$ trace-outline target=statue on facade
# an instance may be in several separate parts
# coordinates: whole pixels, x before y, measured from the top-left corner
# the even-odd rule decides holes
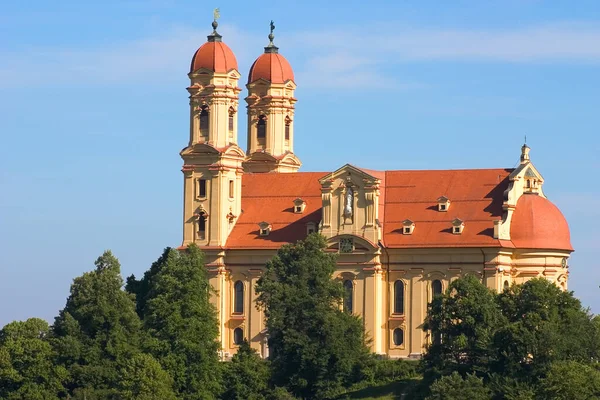
[[[354,198],[353,190],[351,187],[347,187],[345,198],[344,216],[348,218],[352,217],[353,215],[353,196]]]

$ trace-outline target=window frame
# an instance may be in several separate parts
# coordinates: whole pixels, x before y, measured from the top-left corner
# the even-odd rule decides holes
[[[393,297],[394,301],[393,306],[393,313],[403,315],[405,314],[405,301],[406,297],[405,295],[406,285],[404,281],[399,279],[394,282],[393,287],[393,292],[394,290]],[[397,286],[401,286],[401,290],[399,291]]]
[[[210,109],[208,105],[200,105],[199,122],[199,137],[205,138],[209,136],[210,128]]]
[[[258,118],[257,125],[257,132],[256,137],[258,141],[262,141],[266,140],[267,120],[266,116],[261,114]]]
[[[350,279],[346,279],[343,283],[344,290],[343,307],[343,311],[349,314],[353,314],[354,310],[353,309],[354,303],[353,299],[354,295],[354,282]]]
[[[400,327],[396,327],[396,328],[392,330],[392,342],[395,347],[403,347],[405,342],[405,334],[404,330]],[[399,342],[397,339],[397,332],[402,336],[400,336],[401,340]]]
[[[435,296],[443,294],[443,284],[441,280],[439,279],[434,279],[431,283],[431,296],[432,301],[435,297]],[[436,290],[437,291],[435,286],[437,281],[438,283],[439,281],[439,293],[436,293]]]
[[[234,287],[233,296],[233,314],[242,315],[244,314],[245,302],[245,289],[244,282],[238,279],[234,284],[233,289]]]
[[[203,199],[207,198],[207,189],[208,185],[207,180],[203,178],[199,178],[197,181],[198,187],[197,197]]]
[[[236,327],[233,331],[233,344],[237,346],[241,345],[243,343],[244,339],[244,330],[240,327]],[[240,336],[241,334],[241,340],[238,340],[238,331]]]

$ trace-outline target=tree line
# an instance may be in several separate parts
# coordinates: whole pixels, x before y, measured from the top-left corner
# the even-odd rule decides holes
[[[218,315],[209,300],[214,291],[210,286],[201,249],[192,244],[184,251],[167,248],[139,280],[134,275],[123,281],[117,258],[108,250],[96,260],[94,269],[73,280],[67,302],[51,325],[38,318],[12,322],[0,329],[0,399],[157,400],[244,399],[265,400],[345,398],[349,390],[401,379],[411,383],[402,389],[406,399],[591,399],[600,397],[600,374],[597,362],[600,351],[600,321],[584,309],[572,293],[562,291],[544,279],[535,279],[497,294],[485,287],[477,278],[467,276],[451,283],[446,293],[433,298],[424,326],[431,342],[421,362],[381,360],[369,352],[369,338],[359,317],[341,311],[344,292],[341,282],[332,278],[336,268],[335,254],[325,252],[325,238],[313,233],[306,240],[283,246],[267,264],[257,284],[258,307],[263,310],[268,332],[269,360],[262,360],[245,340],[230,362],[219,362]]]

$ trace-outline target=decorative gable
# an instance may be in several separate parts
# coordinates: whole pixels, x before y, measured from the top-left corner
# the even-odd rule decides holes
[[[365,170],[347,164],[337,170],[324,176],[319,180],[322,196],[322,225],[320,231],[323,235],[329,238],[339,235],[349,235],[360,236],[371,242],[376,243],[382,236],[381,227],[375,222],[379,219],[380,191],[381,183],[385,176],[384,172]]]

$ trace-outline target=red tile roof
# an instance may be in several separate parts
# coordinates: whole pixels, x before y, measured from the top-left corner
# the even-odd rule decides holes
[[[292,243],[305,237],[307,232],[307,222],[314,222],[317,227],[321,219],[321,192],[318,179],[325,175],[325,172],[305,172],[303,173],[280,173],[244,174],[242,180],[242,212],[226,243],[226,248],[271,248],[275,249],[286,243]],[[300,196],[306,203],[306,208],[302,214],[294,214],[293,209],[293,201]],[[267,221],[272,227],[271,233],[267,236],[259,236],[258,222]]]
[[[360,169],[380,179],[380,221],[383,225],[383,245],[389,248],[497,247],[541,248],[571,249],[567,225],[560,211],[547,200],[539,196],[525,195],[518,202],[511,229],[512,241],[503,241],[493,238],[493,221],[502,218],[503,192],[508,188],[510,169],[435,170],[415,171],[373,171]],[[321,192],[318,180],[325,176],[326,172],[244,174],[242,189],[242,212],[226,243],[226,248],[265,249],[275,249],[286,243],[292,243],[306,236],[308,222],[319,223],[321,219]],[[306,208],[303,214],[294,214],[293,201],[299,197],[306,201]],[[411,219],[415,224],[414,232],[408,236],[402,233],[402,220]],[[451,201],[447,212],[438,211],[437,198],[444,195]],[[464,229],[461,234],[452,234],[452,221],[459,217],[464,223]],[[270,223],[273,229],[268,236],[260,236],[258,224],[263,221]]]
[[[294,74],[291,66],[287,60],[281,54],[275,53],[264,53],[256,59],[250,69],[248,83],[251,83],[261,78],[273,83],[283,83],[289,80],[294,81]]]
[[[467,170],[386,171],[386,193],[385,212],[383,217],[384,245],[391,248],[456,247],[483,247],[500,246],[499,240],[493,238],[493,221],[499,219],[502,214],[503,192],[508,188],[508,177],[512,170],[508,169],[475,169]],[[456,217],[464,221],[465,226],[462,234],[453,234],[451,221]],[[409,235],[402,234],[402,222],[406,219],[411,219],[415,224],[414,232]],[[447,212],[438,211],[437,198],[444,195],[451,201]]]
[[[193,72],[201,68],[205,68],[218,73],[226,73],[233,69],[237,70],[238,68],[236,57],[230,48],[224,42],[213,42],[205,42],[196,52],[193,57],[191,63],[190,72]]]

